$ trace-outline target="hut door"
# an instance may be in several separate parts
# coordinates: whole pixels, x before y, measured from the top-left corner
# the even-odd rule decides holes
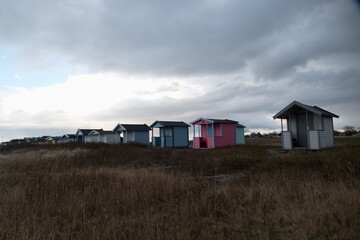
[[[307,145],[307,124],[306,115],[305,113],[301,113],[296,115],[297,121],[297,130],[298,142],[301,147],[307,147],[308,143]]]

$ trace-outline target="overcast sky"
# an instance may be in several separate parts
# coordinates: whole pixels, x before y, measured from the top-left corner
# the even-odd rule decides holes
[[[152,0],[77,0],[50,1],[46,0],[0,0],[0,136],[3,141],[18,137],[49,135],[60,135],[74,132],[79,128],[98,128],[111,129],[118,123],[145,123],[150,124],[156,120],[181,120],[189,122],[199,117],[226,118],[236,120],[247,127],[246,131],[270,131],[279,130],[279,122],[272,119],[273,115],[294,100],[307,104],[319,106],[340,116],[335,122],[335,128],[340,129],[346,125],[360,127],[360,6],[358,1],[344,0],[305,0],[299,1],[277,0]]]

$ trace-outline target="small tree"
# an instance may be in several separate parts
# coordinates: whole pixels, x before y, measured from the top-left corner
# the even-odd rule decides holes
[[[350,131],[355,130],[355,127],[353,126],[345,126],[343,127],[344,131]]]
[[[344,128],[343,128],[345,132],[345,136],[351,136],[357,133],[357,130],[356,132],[355,127],[351,126],[344,126]]]

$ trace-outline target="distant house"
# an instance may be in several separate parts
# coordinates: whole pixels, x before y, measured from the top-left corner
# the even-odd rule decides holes
[[[306,105],[296,101],[294,101],[272,117],[275,119],[281,119],[281,136],[283,149],[288,150],[296,148],[301,148],[314,150],[318,150],[322,148],[333,147],[334,145],[334,136],[333,117],[338,118],[340,117],[319,107]],[[285,128],[283,120],[285,120],[286,127]]]
[[[5,144],[7,145],[25,145],[29,144],[29,143],[28,139],[14,139],[10,140],[10,141]]]
[[[37,140],[38,141],[36,137],[28,137],[23,139],[26,140],[28,143],[33,144],[37,144]]]
[[[47,144],[47,140],[45,139],[47,139],[51,136],[41,136],[43,137],[38,137],[36,140],[36,144],[42,145],[43,144]]]
[[[151,129],[148,125],[144,124],[117,124],[113,130],[113,131],[117,133],[117,141],[121,143],[129,143],[133,142],[136,143],[149,144],[149,132]]]
[[[227,119],[219,119],[205,118],[201,117],[191,122],[193,126],[193,148],[215,148],[228,146],[232,146],[238,144],[245,144],[244,135],[244,126],[240,124],[236,121]]]
[[[76,135],[74,134],[66,134],[62,136],[61,137],[58,141],[58,143],[64,143],[75,142],[76,138]]]
[[[46,144],[56,144],[60,139],[60,137],[56,137],[50,136],[45,139]]]
[[[152,145],[162,147],[189,147],[189,129],[187,129],[191,126],[182,121],[160,121],[156,120],[150,127],[152,128]]]
[[[85,141],[86,142],[106,143],[113,144],[117,143],[117,137],[116,132],[112,131],[105,130],[101,129],[96,129],[98,130],[92,130],[88,135]]]
[[[99,131],[103,129],[78,129],[75,135],[76,136],[75,141],[81,143],[90,142],[90,138],[89,133],[94,130],[99,130]]]

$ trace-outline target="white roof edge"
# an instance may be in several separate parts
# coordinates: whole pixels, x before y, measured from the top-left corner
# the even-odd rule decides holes
[[[208,121],[213,123],[214,121],[211,120],[207,118],[201,117],[197,118],[197,119],[192,121],[191,123],[190,121],[190,124],[194,124],[194,123],[199,121],[202,120]]]
[[[125,131],[126,129],[121,125],[123,124],[118,123],[113,130],[114,133],[115,131],[119,126],[121,129],[120,131]]]
[[[87,135],[93,135],[91,134],[96,133],[100,134],[97,130],[93,130]]]
[[[273,119],[279,118],[287,111],[295,105],[299,106],[311,112],[313,112],[320,115],[322,114],[322,112],[312,107],[301,103],[297,101],[294,101],[288,105],[279,112],[273,116]]]

